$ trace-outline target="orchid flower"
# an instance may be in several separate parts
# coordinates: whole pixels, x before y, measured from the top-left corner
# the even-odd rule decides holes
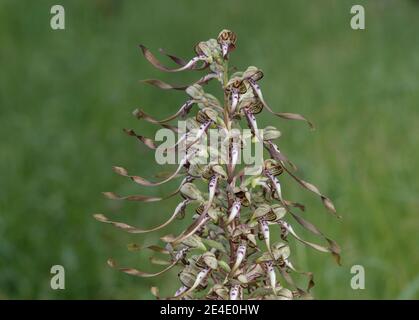
[[[234,264],[232,268],[231,269],[230,275],[233,276],[235,272],[244,260],[246,254],[247,246],[245,243],[243,243],[239,245],[236,252],[236,259]]]
[[[232,205],[230,209],[230,214],[229,212],[228,218],[226,222],[227,225],[231,223],[236,217],[240,212],[241,206],[241,201],[239,200],[235,200]]]
[[[237,38],[235,33],[229,30],[222,30],[218,36],[217,40],[221,47],[222,55],[224,59],[227,59],[229,52],[235,49],[236,38]]]
[[[194,140],[186,146],[186,149],[188,149],[193,145],[199,141],[204,134],[206,134],[207,131],[213,122],[212,120],[209,120],[203,124],[200,125],[199,129],[194,137]]]
[[[254,114],[249,111],[250,110],[244,110],[245,115],[249,126],[252,130],[254,134],[259,140],[261,142],[263,142],[263,138],[261,136],[259,132],[257,123]]]
[[[268,250],[268,252],[272,254],[272,253],[270,245],[270,233],[268,223],[264,220],[260,220],[259,222],[263,237],[265,241],[266,246]]]
[[[237,164],[239,158],[240,148],[238,143],[234,143],[234,141],[231,145],[230,154],[231,159],[230,164],[230,171],[234,171]]]
[[[188,287],[184,286],[182,286],[175,292],[174,296],[175,298],[179,297],[183,294],[188,290]]]
[[[199,286],[207,276],[209,273],[211,269],[209,268],[204,268],[206,269],[201,270],[198,274],[195,281],[191,287],[177,295],[178,298],[182,297],[186,295],[191,292]]]
[[[232,93],[231,102],[231,106],[230,113],[233,114],[234,114],[239,101],[239,94],[238,90],[234,90]]]
[[[275,295],[276,293],[276,274],[272,263],[271,261],[266,263],[267,273],[268,273],[271,287]]]
[[[239,287],[239,285],[235,285],[231,287],[229,296],[230,298],[230,300],[237,300],[239,296],[240,285]]]
[[[175,85],[156,79],[149,79],[142,81],[164,90],[184,90],[186,100],[178,110],[166,118],[158,120],[141,109],[136,109],[133,113],[136,118],[166,128],[179,135],[178,139],[172,146],[165,148],[164,152],[182,151],[176,171],[160,176],[161,181],[154,182],[139,176],[129,174],[125,168],[117,166],[112,168],[116,173],[146,187],[159,186],[182,176],[182,181],[175,191],[166,196],[147,196],[142,194],[121,196],[113,192],[103,192],[108,199],[119,201],[136,201],[152,206],[157,202],[176,196],[181,198],[170,217],[165,217],[163,223],[148,229],[139,228],[120,221],[113,221],[103,214],[94,214],[95,219],[133,234],[142,234],[159,231],[177,219],[190,219],[189,225],[176,235],[168,234],[159,237],[165,245],[135,246],[135,250],[148,249],[159,255],[150,257],[151,263],[166,266],[161,270],[151,273],[128,267],[119,267],[113,259],[108,260],[108,266],[130,275],[149,278],[157,276],[175,268],[179,268],[178,276],[181,286],[170,299],[220,299],[224,300],[255,299],[289,299],[306,297],[314,284],[311,272],[301,271],[291,263],[289,242],[293,240],[321,252],[330,253],[339,264],[340,248],[336,243],[303,217],[294,212],[294,208],[305,210],[303,205],[283,198],[282,190],[286,180],[280,182],[278,176],[283,173],[288,175],[303,188],[319,196],[323,204],[331,213],[336,214],[336,210],[332,202],[314,185],[294,175],[295,166],[279,149],[273,141],[281,137],[281,132],[273,126],[266,126],[263,131],[258,128],[256,115],[264,110],[284,119],[305,121],[311,126],[310,122],[298,114],[273,111],[265,101],[259,82],[263,77],[263,72],[254,66],[231,74],[228,66],[231,52],[235,49],[237,40],[236,34],[229,30],[222,30],[217,38],[199,42],[194,48],[195,55],[188,60],[160,51],[176,64],[175,68],[165,67],[144,45],[140,46],[145,58],[157,69],[171,73],[187,70],[195,72],[206,70],[189,85]],[[250,137],[262,143],[268,157],[257,167],[263,169],[246,178],[248,163],[238,169],[241,149],[247,147],[246,139]],[[149,150],[159,150],[159,143],[150,138],[138,134],[132,129],[124,129],[127,135],[133,137]],[[198,144],[212,128],[218,132],[217,142],[221,141],[222,151],[211,145]],[[219,80],[224,99],[223,104],[204,86],[212,79]],[[326,245],[307,241],[294,230],[293,223],[299,224],[306,231],[321,239]],[[308,283],[306,291],[297,287],[292,277],[294,273],[307,275]],[[196,161],[211,153],[216,148],[217,158],[211,157],[209,164]],[[271,233],[277,229],[282,241],[272,243]],[[276,271],[280,272],[288,289],[278,283]],[[152,286],[151,292],[157,299],[162,299],[156,286]],[[178,118],[186,118],[186,131],[180,123],[174,124]],[[195,211],[191,219],[186,213],[187,206]],[[257,236],[264,240],[265,245],[257,241]],[[158,216],[156,208],[148,208],[153,212]],[[246,125],[251,130],[240,131]]]

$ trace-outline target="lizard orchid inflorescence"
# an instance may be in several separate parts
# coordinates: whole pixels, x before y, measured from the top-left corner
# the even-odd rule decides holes
[[[340,247],[316,227],[295,211],[305,211],[304,205],[283,198],[280,175],[288,175],[304,188],[318,195],[328,211],[336,216],[336,211],[331,201],[315,186],[297,177],[295,165],[282,153],[274,142],[282,134],[273,126],[262,129],[258,127],[256,116],[264,110],[284,119],[305,121],[312,129],[312,124],[299,114],[274,112],[265,101],[259,83],[264,73],[252,65],[243,72],[234,72],[230,77],[228,64],[230,53],[236,48],[236,33],[224,29],[216,38],[195,45],[195,55],[189,62],[160,50],[178,66],[174,68],[165,67],[144,45],[140,46],[145,57],[154,67],[167,72],[177,72],[188,70],[209,72],[190,86],[176,86],[152,78],[145,82],[163,89],[185,90],[188,99],[174,115],[162,120],[157,120],[140,109],[134,110],[134,116],[179,134],[179,139],[175,144],[164,149],[165,154],[182,149],[183,155],[175,172],[159,182],[153,182],[139,176],[131,175],[123,167],[113,167],[116,173],[129,178],[143,186],[157,186],[183,176],[180,186],[166,197],[153,197],[141,195],[120,196],[112,192],[104,192],[108,199],[148,202],[160,201],[178,195],[182,198],[167,222],[150,229],[141,229],[122,222],[112,221],[102,214],[94,214],[96,219],[131,233],[145,233],[160,230],[176,219],[185,217],[189,208],[195,212],[192,216],[190,226],[178,235],[165,235],[161,239],[165,245],[153,245],[146,248],[167,258],[150,259],[154,264],[166,266],[156,273],[147,273],[134,268],[121,267],[112,259],[107,260],[110,266],[128,274],[143,277],[157,276],[175,267],[181,267],[178,277],[180,281],[179,289],[167,299],[213,299],[217,300],[310,298],[310,290],[314,284],[312,273],[298,270],[293,266],[289,243],[290,237],[320,252],[330,252],[339,264]],[[261,167],[250,176],[239,163],[240,153],[246,141],[234,132],[241,131],[244,123],[251,131],[251,144],[261,143],[268,157],[263,161]],[[205,163],[195,161],[206,147],[202,148],[201,139],[207,136],[209,128],[224,133],[221,143],[227,151],[222,160]],[[304,240],[293,229],[291,220],[325,241],[323,245]],[[218,80],[222,87],[224,100],[222,104],[215,96],[204,91],[204,86],[211,80]],[[152,150],[156,150],[160,147],[155,140],[139,135],[133,129],[124,131]],[[180,134],[179,128],[171,122],[177,119],[186,119],[186,132]],[[298,273],[308,277],[307,284],[302,289],[294,279]],[[152,287],[151,291],[157,298],[161,298],[157,287]],[[198,109],[193,117],[188,117],[192,112],[194,105]],[[273,238],[281,239],[274,243]]]

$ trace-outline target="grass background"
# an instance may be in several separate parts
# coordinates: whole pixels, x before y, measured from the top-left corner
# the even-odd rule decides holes
[[[186,84],[198,76],[193,72],[166,75],[152,68],[139,53],[138,44],[142,42],[155,52],[161,47],[180,56],[191,57],[194,43],[216,36],[221,29],[230,28],[238,34],[237,50],[232,54],[232,63],[241,69],[254,64],[266,72],[261,84],[266,99],[276,110],[302,113],[316,123],[317,130],[310,133],[302,123],[288,122],[264,114],[259,117],[261,125],[274,124],[283,132],[280,147],[300,167],[300,176],[312,182],[333,199],[343,219],[339,221],[324,213],[319,200],[290,181],[284,182],[285,197],[308,204],[307,217],[340,243],[343,249],[343,267],[337,267],[329,256],[298,246],[294,251],[295,265],[315,272],[317,284],[313,292],[317,299],[368,299],[419,298],[418,210],[419,170],[419,108],[419,2],[406,0],[356,1],[366,8],[366,31],[354,31],[349,27],[351,1],[324,0],[254,1],[110,1],[59,1],[66,9],[66,31],[53,31],[50,27],[50,8],[56,1],[21,1],[1,0],[0,8],[0,298],[69,298],[122,298],[137,299],[152,298],[148,287],[158,285],[167,296],[176,289],[175,272],[158,278],[142,279],[122,274],[108,268],[104,262],[111,256],[126,264],[149,270],[148,253],[127,252],[126,243],[151,244],[167,232],[178,233],[188,221],[181,221],[156,234],[133,236],[97,222],[90,215],[97,211],[146,227],[157,224],[170,214],[178,199],[148,205],[107,201],[101,196],[100,191],[162,195],[173,189],[175,185],[144,189],[112,173],[111,165],[122,165],[139,175],[150,177],[163,169],[155,164],[153,154],[122,133],[122,128],[133,128],[147,136],[153,136],[156,127],[133,119],[130,112],[138,106],[160,118],[173,112],[186,99],[183,92],[164,92],[139,84],[137,80],[151,77]],[[54,291],[49,287],[51,265],[62,264],[66,270],[66,289]],[[355,264],[364,265],[366,273],[366,290],[352,290],[350,267]]]

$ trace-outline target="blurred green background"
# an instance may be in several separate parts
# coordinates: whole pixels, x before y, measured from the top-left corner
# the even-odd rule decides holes
[[[317,284],[313,292],[317,299],[374,299],[419,298],[419,239],[418,235],[419,143],[419,2],[406,0],[354,1],[323,0],[255,1],[62,1],[66,11],[66,30],[54,32],[50,27],[50,7],[58,1],[1,1],[0,9],[0,299],[152,298],[149,287],[157,284],[165,296],[177,289],[176,271],[158,278],[142,279],[119,273],[106,266],[107,257],[113,257],[123,264],[149,271],[157,268],[148,263],[149,252],[127,252],[126,243],[151,244],[167,233],[178,233],[189,221],[178,221],[163,231],[143,236],[130,235],[94,220],[91,213],[99,212],[139,226],[149,227],[164,221],[178,202],[176,198],[160,203],[139,204],[110,201],[103,198],[101,191],[113,191],[123,194],[163,195],[175,188],[175,184],[148,190],[112,173],[112,165],[120,165],[141,176],[150,177],[162,170],[155,162],[153,153],[122,132],[122,128],[135,128],[137,132],[153,138],[156,127],[131,117],[132,109],[140,107],[159,118],[173,113],[186,99],[185,93],[164,91],[140,84],[138,79],[158,78],[176,83],[188,83],[198,77],[197,73],[165,74],[147,64],[137,45],[142,42],[156,53],[159,47],[189,59],[195,42],[217,36],[220,29],[229,28],[238,34],[237,50],[232,54],[231,63],[241,69],[254,64],[266,72],[261,84],[266,99],[275,110],[303,113],[315,123],[318,129],[311,133],[303,123],[285,121],[262,114],[259,118],[262,126],[271,123],[284,133],[279,142],[283,151],[299,165],[300,176],[314,183],[333,200],[343,219],[339,221],[325,213],[317,197],[303,190],[290,181],[284,182],[284,192],[287,198],[305,203],[308,207],[306,217],[339,242],[343,250],[343,267],[336,266],[331,257],[300,246],[294,250],[294,261],[299,268],[314,271]],[[355,31],[350,28],[350,9],[353,4],[364,4],[366,11],[366,31]],[[50,289],[50,267],[56,264],[64,265],[66,272],[66,290]],[[351,290],[351,265],[364,265],[366,274],[366,290]]]

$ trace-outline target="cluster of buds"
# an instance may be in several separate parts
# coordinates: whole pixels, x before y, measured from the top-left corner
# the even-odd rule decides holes
[[[185,86],[176,86],[153,78],[144,81],[162,89],[184,90],[188,99],[174,115],[160,121],[138,109],[133,112],[137,118],[177,132],[179,128],[171,122],[177,119],[186,119],[187,129],[175,144],[164,150],[170,153],[182,147],[184,154],[177,169],[161,181],[153,182],[139,176],[131,175],[123,167],[113,167],[116,173],[129,178],[138,184],[149,187],[159,185],[183,177],[177,189],[165,197],[153,197],[141,195],[120,196],[112,192],[104,192],[108,199],[148,202],[154,202],[177,196],[182,198],[169,219],[158,226],[148,229],[141,229],[122,222],[114,221],[102,214],[95,214],[96,219],[131,233],[145,233],[160,230],[175,220],[186,218],[188,209],[192,210],[191,224],[179,234],[161,236],[162,245],[149,246],[159,257],[152,258],[151,262],[164,267],[159,272],[149,273],[133,268],[121,267],[112,258],[107,262],[110,266],[128,274],[144,277],[157,276],[174,268],[181,268],[178,274],[180,288],[169,299],[213,299],[217,300],[310,298],[310,290],[314,284],[313,275],[309,272],[300,271],[293,266],[289,243],[290,238],[319,251],[331,253],[339,264],[340,247],[296,211],[305,211],[304,205],[283,198],[282,189],[282,175],[288,175],[304,188],[319,196],[324,205],[332,214],[337,215],[333,203],[312,184],[301,179],[295,174],[296,166],[282,153],[274,142],[282,133],[272,125],[261,130],[257,123],[257,115],[265,110],[283,119],[304,121],[312,128],[311,123],[299,114],[274,112],[264,100],[259,83],[264,73],[253,65],[242,72],[236,72],[229,76],[229,56],[236,46],[236,34],[229,30],[223,30],[217,38],[198,43],[195,47],[196,56],[187,61],[160,50],[176,64],[177,68],[166,67],[145,47],[141,45],[142,52],[148,61],[158,69],[168,72],[177,72],[186,70],[199,71],[207,70],[206,74],[193,84]],[[250,176],[245,174],[244,166],[237,162],[244,142],[233,133],[247,125],[251,132],[251,143],[261,143],[266,151],[267,157],[256,172]],[[210,127],[224,133],[227,154],[225,161],[203,164],[195,161],[200,150],[195,147],[207,133]],[[324,245],[303,240],[294,230],[290,222],[296,223],[320,238]],[[223,104],[214,96],[204,91],[205,84],[216,79],[221,85],[224,95]],[[153,151],[158,148],[158,143],[152,139],[139,135],[133,130],[124,130],[128,135],[135,138]],[[307,285],[302,288],[295,283],[294,276],[307,276]],[[157,286],[150,290],[157,298],[161,299]],[[271,237],[271,232],[276,232],[279,237]],[[194,115],[190,116],[195,106],[197,110]],[[274,242],[272,238],[278,238],[282,240]]]

